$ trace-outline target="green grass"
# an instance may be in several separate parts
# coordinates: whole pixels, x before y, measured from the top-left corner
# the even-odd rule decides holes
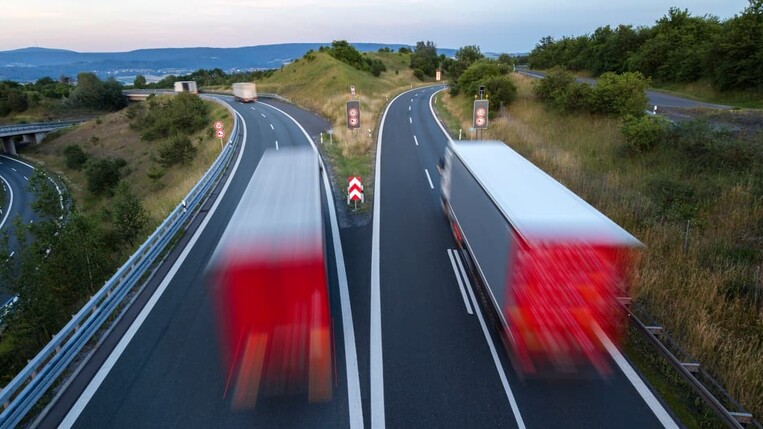
[[[722,92],[714,89],[710,83],[706,81],[699,81],[690,83],[656,83],[653,89],[670,94],[694,100],[743,108],[756,109],[763,109],[763,91],[732,91]]]

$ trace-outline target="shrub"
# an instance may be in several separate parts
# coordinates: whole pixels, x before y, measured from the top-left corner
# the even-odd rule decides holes
[[[639,72],[629,72],[618,75],[610,71],[601,75],[593,89],[591,96],[591,112],[622,117],[628,115],[639,116],[643,115],[647,104],[646,89],[650,82]]]
[[[176,164],[185,164],[190,162],[195,157],[197,150],[192,144],[188,136],[176,135],[159,148],[159,164],[165,167],[169,167]]]
[[[480,60],[469,66],[459,77],[457,83],[457,91],[461,91],[468,96],[478,95],[480,85],[486,85],[487,81],[492,78],[507,75],[510,70],[508,66],[489,60]]]
[[[414,76],[419,80],[424,80],[425,78],[425,73],[420,69],[415,69],[414,72]]]
[[[495,106],[495,111],[499,110],[501,106],[507,106],[515,100],[517,95],[517,87],[508,76],[496,76],[490,78],[485,81],[485,86],[491,105]]]
[[[535,95],[543,101],[549,103],[554,104],[555,100],[560,93],[568,91],[570,86],[575,82],[574,78],[571,73],[559,67],[555,67],[548,72],[543,79],[535,82],[533,88]]]
[[[126,161],[120,158],[108,158],[104,159],[90,159],[85,165],[85,172],[88,184],[88,190],[93,193],[102,195],[105,194],[111,195],[114,189],[121,179],[121,169],[127,165]]]
[[[207,126],[209,122],[209,108],[197,95],[186,93],[179,93],[167,101],[161,102],[149,101],[148,111],[142,116],[140,110],[127,114],[134,116],[131,125],[142,131],[142,140],[151,141],[166,138],[177,134],[189,135],[198,131]]]
[[[657,214],[660,219],[670,221],[685,221],[693,218],[698,208],[698,200],[694,188],[690,185],[684,182],[678,181],[666,176],[658,176],[650,178],[646,185],[646,191],[647,195],[655,204],[658,209]]]
[[[74,144],[68,146],[64,149],[63,153],[65,157],[67,169],[68,168],[75,170],[81,170],[87,161],[88,160],[88,156],[79,145]]]
[[[659,116],[642,116],[638,117],[629,115],[625,117],[620,129],[625,139],[626,143],[632,151],[641,153],[650,151],[657,146],[662,141],[667,138],[669,130],[667,120]]]

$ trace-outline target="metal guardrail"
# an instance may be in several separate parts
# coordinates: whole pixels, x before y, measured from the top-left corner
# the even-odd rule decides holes
[[[695,363],[688,364],[681,362],[655,334],[642,322],[638,318],[630,309],[626,307],[628,316],[638,331],[648,342],[673,368],[691,387],[695,392],[727,427],[732,428],[743,429],[742,422],[754,425],[756,428],[761,426],[753,420],[753,416],[745,411],[739,412],[731,412],[690,372],[689,365],[699,365]]]
[[[235,150],[240,128],[239,119],[228,105],[234,117],[234,127],[226,146],[213,164],[185,198],[186,208],[181,204],[176,207],[139,248],[72,319],[28,364],[11,382],[0,391],[0,407],[4,408],[0,416],[0,428],[11,428],[19,423],[97,332],[129,293],[140,281],[154,263],[162,254],[173,237],[180,230],[209,191],[215,184],[230,161]],[[211,100],[224,105],[221,101],[208,97]]]
[[[51,131],[57,129],[64,128],[81,123],[87,120],[81,120],[37,123],[18,125],[0,127],[0,137],[4,137],[29,133],[38,132]]]

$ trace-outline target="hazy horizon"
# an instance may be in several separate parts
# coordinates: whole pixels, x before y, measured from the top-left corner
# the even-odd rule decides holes
[[[353,43],[413,44],[421,40],[431,40],[440,48],[456,48],[477,44],[484,52],[529,52],[543,36],[582,35],[604,25],[651,25],[666,14],[671,6],[686,9],[694,16],[712,15],[727,19],[741,12],[748,4],[748,0],[678,0],[668,3],[658,0],[633,1],[589,0],[575,3],[545,0],[524,3],[490,0],[477,0],[467,3],[457,0],[293,0],[286,2],[271,0],[221,0],[212,4],[195,0],[167,0],[159,4],[148,0],[136,0],[126,7],[96,0],[78,0],[77,4],[42,0],[9,0],[0,17],[0,51],[37,47],[85,52],[125,52],[142,49],[200,47],[222,48],[293,43],[329,43],[333,40],[347,40]]]

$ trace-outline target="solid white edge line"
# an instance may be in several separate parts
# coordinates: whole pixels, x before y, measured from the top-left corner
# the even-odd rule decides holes
[[[524,429],[525,425],[517,404],[516,400],[509,384],[502,365],[497,353],[491,337],[483,318],[481,310],[476,299],[470,283],[463,270],[463,266],[459,265],[466,280],[466,285],[475,310],[495,364],[497,371],[516,421],[520,429]],[[432,93],[429,100],[430,110],[435,121],[439,126],[444,135],[448,138],[448,141],[452,141],[449,135],[440,122],[433,109],[432,100],[437,93],[445,89],[445,87]],[[458,262],[462,263],[459,257]]]
[[[334,201],[331,192],[331,186],[322,160],[319,156],[323,170],[322,176],[326,195],[328,202],[337,269],[342,315],[342,320],[344,335],[345,360],[347,367],[348,400],[350,424],[351,429],[359,429],[364,427],[357,354],[351,306],[345,266]],[[274,106],[262,103],[265,105],[276,110],[290,119],[297,125],[316,152],[318,152],[317,147],[301,124],[289,114]]]
[[[8,209],[5,213],[1,222],[0,223],[0,229],[2,229],[6,222],[11,211],[13,203],[13,191],[9,183],[5,178],[4,176],[0,175],[0,179],[5,183],[6,187],[10,194],[10,197]]]
[[[62,421],[58,428],[71,428],[123,353],[168,286],[205,229],[207,224],[213,216],[234,177],[243,155],[246,144],[246,124],[241,115],[237,112],[236,113],[240,118],[244,132],[244,136],[238,158],[218,198],[210,209],[207,215],[170,270],[165,276],[162,282],[120,340],[117,345]]]
[[[463,283],[454,258],[452,249],[448,249],[447,251],[455,276],[457,280],[462,298],[468,314],[473,315],[473,311],[466,294]]]
[[[380,285],[380,233],[381,153],[384,126],[388,110],[399,97],[414,91],[413,89],[404,92],[395,97],[385,108],[380,124],[377,141],[374,187],[374,205],[372,235],[371,284],[370,297],[370,389],[371,423],[372,429],[385,429],[384,379],[383,374],[381,316]]]
[[[660,402],[627,361],[622,354],[598,325],[594,325],[594,330],[597,336],[620,369],[638,392],[663,426],[671,429],[679,427],[670,415],[665,409]]]
[[[430,175],[427,169],[425,169],[426,176],[429,183],[431,189],[434,189],[433,183],[431,179]]]
[[[416,136],[414,134],[414,141],[416,146],[419,146],[419,144]]]
[[[513,413],[519,429],[527,429],[519,410],[518,405],[509,384],[499,357],[496,350],[491,337],[484,320],[482,313],[470,284],[467,282],[467,288],[473,303],[484,335],[487,343],[506,395],[509,401],[511,409]]]

